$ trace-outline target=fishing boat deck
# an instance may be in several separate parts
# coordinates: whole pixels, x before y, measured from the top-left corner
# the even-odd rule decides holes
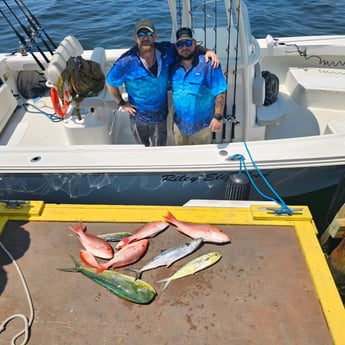
[[[284,216],[278,217],[261,207],[226,207],[226,202],[213,208],[201,206],[178,207],[81,205],[60,205],[33,202],[14,209],[0,207],[0,219],[3,230],[0,240],[16,260],[24,275],[32,298],[35,312],[29,344],[177,344],[181,343],[196,344],[340,344],[345,337],[343,325],[345,320],[344,309],[322,254],[308,208],[304,207],[291,218]],[[157,296],[150,305],[138,305],[121,299],[78,273],[68,273],[56,270],[62,267],[74,267],[70,255],[78,257],[81,244],[67,227],[82,219],[88,226],[88,231],[98,234],[122,231],[132,232],[143,223],[162,219],[169,209],[178,219],[196,222],[216,224],[232,237],[232,243],[224,245],[206,244],[190,256],[175,263],[171,266],[144,272],[141,278],[156,288]],[[0,289],[1,296],[0,321],[18,312],[29,316],[28,302],[14,265],[0,249],[1,272]],[[211,251],[219,251],[223,258],[213,266],[192,276],[174,281],[163,291],[157,280],[168,277],[185,263],[195,257]],[[170,226],[166,231],[151,239],[148,251],[141,261],[131,266],[139,268],[162,251],[189,239]],[[0,336],[1,343],[8,344],[13,335],[23,328],[22,320],[11,321]],[[118,270],[124,274],[133,274],[123,269]]]
[[[90,131],[79,143],[79,136],[74,129],[71,130],[66,121],[60,121],[52,120],[52,117],[56,118],[49,96],[45,96],[35,100],[28,100],[26,104],[33,104],[34,107],[30,106],[22,107],[17,109],[0,135],[0,145],[17,146],[43,146],[79,144],[136,144],[129,128],[129,119],[128,114],[120,110],[115,113],[110,109],[101,110],[107,113],[107,120],[104,126],[99,142],[95,142],[95,138]],[[278,124],[267,126],[265,136],[265,140],[321,135],[327,133],[328,124],[333,121],[345,118],[345,111],[335,110],[328,111],[323,108],[312,108],[306,109],[301,107],[288,97],[288,92],[283,88],[282,96],[285,100],[288,110],[288,114],[283,121]],[[173,145],[172,120],[172,114],[168,118],[168,145]],[[82,109],[85,113],[89,109]],[[76,140],[71,137],[76,135]]]

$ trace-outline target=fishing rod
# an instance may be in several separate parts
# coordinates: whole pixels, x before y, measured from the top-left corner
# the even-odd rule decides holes
[[[50,61],[41,49],[36,43],[28,29],[26,27],[20,20],[15,13],[8,4],[6,0],[3,0],[3,1],[6,6],[23,30],[28,36],[33,44],[38,50],[41,54],[47,63],[51,62]]]
[[[44,70],[45,72],[45,68],[33,52],[30,45],[29,46],[24,38],[13,25],[8,18],[4,12],[0,9],[0,12],[4,18],[11,27],[23,45],[32,56],[43,72]]]
[[[217,2],[219,0],[215,0],[214,3],[214,42],[214,52],[217,53],[217,37],[218,23],[218,19]]]
[[[235,135],[234,136],[235,130],[235,126],[239,123],[236,119],[236,103],[237,83],[238,62],[239,38],[240,20],[240,1],[242,0],[238,0],[238,5],[236,9],[237,13],[237,33],[236,42],[235,53],[236,51],[235,57],[234,78],[234,87],[233,102],[231,119],[232,123],[231,130],[231,139],[234,139]]]
[[[53,51],[52,50],[48,44],[44,39],[42,36],[42,29],[35,24],[27,14],[17,0],[14,0],[18,7],[24,15],[26,19],[30,25],[31,28],[35,34],[36,37],[41,39],[42,43],[43,43],[50,53],[52,55],[53,55]]]
[[[232,15],[231,8],[231,1],[227,0],[226,2],[227,8],[226,7],[227,13],[228,25],[227,29],[228,33],[227,40],[227,47],[226,49],[227,55],[226,71],[225,75],[226,79],[226,83],[228,86],[229,79],[230,59],[231,38]],[[225,93],[225,102],[223,112],[223,116],[226,121],[223,122],[223,139],[225,139],[226,135],[226,122],[228,119],[227,109],[228,109],[227,105],[228,101],[227,103],[228,90],[226,90]]]
[[[204,46],[207,47],[207,31],[206,33],[207,26],[206,19],[207,21],[206,8],[206,0],[204,0],[203,5],[203,13],[204,17],[203,18],[204,24],[203,28],[204,34]]]
[[[45,30],[38,20],[26,5],[23,0],[20,0],[21,3],[26,10],[34,21],[40,29],[45,35],[49,41],[52,45],[54,49],[57,49],[57,46]]]

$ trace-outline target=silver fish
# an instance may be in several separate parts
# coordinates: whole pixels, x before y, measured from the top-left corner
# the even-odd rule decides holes
[[[164,251],[150,261],[140,269],[136,269],[132,268],[128,269],[128,270],[136,272],[136,279],[140,279],[143,272],[149,270],[159,267],[164,266],[168,267],[180,259],[190,254],[200,247],[203,241],[203,238],[198,238],[190,242],[186,242]]]
[[[105,241],[110,242],[117,242],[124,238],[131,236],[133,234],[130,232],[116,232],[114,233],[109,233],[98,235],[96,236],[98,237],[105,240]]]

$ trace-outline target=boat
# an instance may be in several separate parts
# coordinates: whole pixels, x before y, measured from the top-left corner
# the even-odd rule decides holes
[[[54,110],[49,90],[40,97],[25,99],[18,90],[18,75],[37,73],[43,76],[50,89],[63,70],[69,57],[81,55],[86,59],[98,62],[106,74],[116,59],[128,49],[106,49],[99,47],[86,51],[81,44],[82,39],[69,34],[53,48],[49,41],[49,36],[35,16],[21,1],[12,6],[12,11],[24,11],[38,33],[15,54],[0,53],[0,145],[0,200],[42,200],[46,202],[70,203],[180,205],[191,199],[223,199],[278,200],[316,191],[337,185],[345,172],[345,35],[335,35],[274,38],[268,33],[266,37],[256,38],[252,35],[249,14],[244,0],[204,2],[170,1],[172,42],[176,30],[183,25],[192,27],[199,42],[217,53],[229,86],[223,130],[215,136],[211,145],[175,146],[173,140],[171,110],[168,120],[168,145],[164,147],[146,147],[136,144],[129,128],[128,114],[118,107],[105,88],[97,96],[84,98],[80,104],[81,121],[77,116],[75,103],[69,104],[66,116],[60,118]],[[279,93],[272,104],[265,105],[267,81],[263,76],[266,71],[279,79]],[[52,48],[51,54],[42,43]]]

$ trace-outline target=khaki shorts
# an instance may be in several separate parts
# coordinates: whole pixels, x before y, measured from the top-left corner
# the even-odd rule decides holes
[[[193,145],[208,144],[212,143],[212,132],[210,128],[208,127],[205,128],[196,133],[196,134],[189,136],[182,133],[180,131],[176,124],[174,124],[174,131],[175,145]]]

